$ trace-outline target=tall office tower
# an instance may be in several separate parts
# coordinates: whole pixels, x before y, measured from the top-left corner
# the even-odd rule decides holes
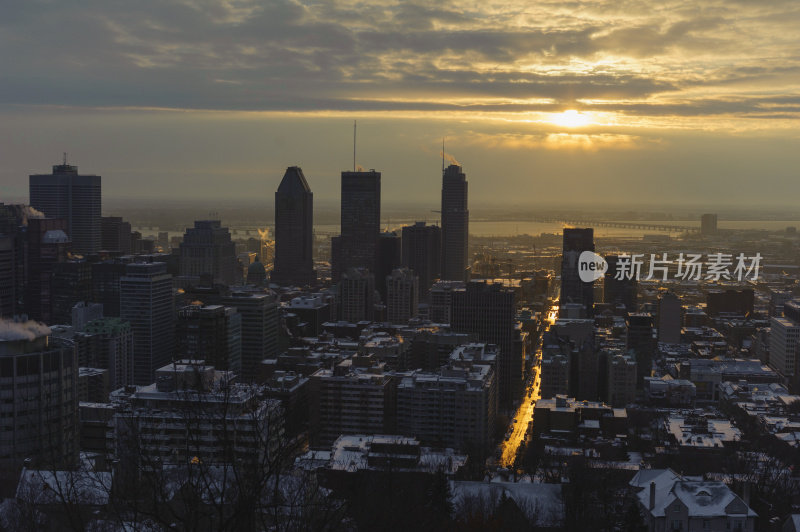
[[[461,167],[456,165],[449,165],[443,173],[441,211],[441,251],[442,255],[441,278],[444,280],[463,281],[467,280],[469,263],[468,244],[469,219],[468,200],[468,183]]]
[[[633,350],[635,355],[637,366],[637,387],[641,388],[644,377],[651,376],[652,372],[652,361],[654,352],[656,348],[656,342],[653,333],[653,319],[651,315],[647,313],[632,313],[628,315],[626,322],[627,327],[626,342],[626,348],[628,351]]]
[[[34,321],[18,322],[5,320],[0,323],[0,385],[4,398],[0,405],[0,465],[5,469],[21,467],[26,457],[45,467],[67,467],[76,465],[79,448],[78,422],[77,415],[78,404],[77,387],[78,367],[74,347],[59,339],[50,337],[50,329]]]
[[[102,217],[101,226],[101,250],[108,251],[119,252],[124,255],[131,255],[131,225],[120,217]]]
[[[16,274],[16,254],[22,251],[17,249],[15,235],[9,235],[0,233],[0,318],[5,317],[13,317],[16,310]]]
[[[381,173],[374,170],[353,172],[345,171],[341,173],[341,232],[332,266],[332,279],[336,283],[349,268],[367,268],[373,273],[377,271],[378,240],[380,231]]]
[[[618,268],[619,259],[619,255],[609,255],[605,257],[608,268],[604,275],[603,288],[603,302],[608,304],[617,305],[624,305],[627,312],[637,312],[637,301],[638,281],[635,279],[617,279],[616,276]]]
[[[409,320],[417,315],[418,299],[418,277],[413,271],[407,268],[396,269],[388,276],[384,279],[387,285],[387,297],[386,301],[387,311],[387,318],[390,323],[397,324],[407,324]]]
[[[680,343],[681,339],[682,317],[682,307],[681,302],[677,295],[671,292],[667,292],[660,297],[658,309],[658,341],[667,343],[676,344]]]
[[[440,277],[441,259],[441,231],[439,227],[427,225],[423,222],[416,222],[415,225],[403,227],[402,234],[402,262],[403,266],[414,270],[419,278],[419,301],[426,301],[432,284]]]
[[[35,218],[28,221],[27,240],[27,281],[24,294],[24,311],[32,319],[52,324],[52,315],[51,278],[55,264],[66,261],[68,252],[71,248],[71,243],[65,232],[67,225],[64,219]]]
[[[180,359],[202,360],[219,370],[232,371],[241,375],[242,317],[235,308],[218,305],[190,305],[179,310],[176,325],[176,353]]]
[[[339,286],[339,299],[340,319],[353,323],[361,321],[372,321],[374,317],[374,302],[375,282],[373,274],[369,270],[362,268],[350,268],[342,274]]]
[[[701,235],[713,235],[717,233],[717,223],[718,219],[717,214],[702,214],[701,217]]]
[[[87,322],[80,332],[76,332],[74,337],[79,367],[101,368],[108,370],[110,390],[115,390],[126,385],[133,384],[133,372],[134,338],[130,323],[119,318],[101,318]]]
[[[72,309],[79,302],[92,300],[91,273],[91,264],[83,260],[69,260],[64,262],[54,264],[51,279],[51,317],[52,323],[63,324],[70,324],[72,320]]]
[[[92,301],[103,304],[103,314],[107,317],[120,317],[120,279],[125,275],[126,269],[126,264],[119,261],[106,261],[91,263]]]
[[[22,305],[26,279],[27,263],[26,227],[30,210],[29,206],[21,205],[6,205],[0,202],[0,317],[12,317],[22,312]]]
[[[180,280],[182,284],[189,285],[198,283],[202,275],[206,274],[211,275],[214,282],[230,285],[235,284],[241,277],[237,260],[235,243],[231,239],[229,229],[221,226],[221,222],[217,220],[194,221],[194,228],[187,228],[183,241],[180,245]]]
[[[583,282],[579,276],[579,258],[582,252],[587,251],[594,252],[593,229],[565,228],[563,232],[563,248],[561,268],[561,283],[560,304],[575,303],[583,305],[589,318],[593,316],[593,282]]]
[[[67,222],[66,232],[71,239],[74,251],[82,253],[95,253],[101,249],[101,177],[94,175],[79,175],[77,166],[68,165],[65,158],[64,164],[52,166],[52,174],[29,175],[30,206],[41,212],[48,218],[64,218]]]
[[[152,384],[155,370],[170,362],[173,358],[174,326],[174,303],[172,291],[172,276],[168,274],[165,263],[131,263],[126,266],[126,273],[120,280],[120,317],[124,320],[130,322],[134,337],[133,380],[135,384],[144,385]]]
[[[499,352],[497,359],[499,401],[505,407],[510,406],[521,390],[524,364],[524,353],[518,341],[519,333],[516,326],[515,294],[513,289],[503,287],[501,284],[489,284],[482,282],[468,282],[465,288],[452,290],[451,326],[453,331],[476,334],[479,342],[489,343],[498,346]]]
[[[378,250],[377,269],[375,273],[376,284],[376,288],[380,294],[381,300],[385,303],[387,300],[387,287],[384,281],[395,269],[401,267],[401,237],[395,232],[384,232],[380,234],[378,241]]]
[[[313,195],[300,167],[292,166],[287,169],[275,195],[275,251],[274,268],[271,274],[271,282],[282,285],[304,285],[312,283],[316,280],[316,274],[313,268]]]
[[[278,354],[278,335],[279,319],[277,298],[274,293],[233,292],[229,295],[221,298],[221,305],[235,308],[241,316],[241,382],[252,382],[258,374],[262,360],[266,358],[275,359]]]

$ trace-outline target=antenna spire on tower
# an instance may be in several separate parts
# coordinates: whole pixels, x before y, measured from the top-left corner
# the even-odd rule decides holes
[[[63,152],[63,165],[67,166],[67,152]]]
[[[357,124],[356,120],[354,120],[353,141],[353,170],[355,173],[356,169],[356,132]]]
[[[445,167],[445,137],[443,137],[442,140],[442,172],[444,175]]]

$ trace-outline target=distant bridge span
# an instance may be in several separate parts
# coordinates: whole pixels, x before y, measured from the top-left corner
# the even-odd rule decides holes
[[[632,221],[625,222],[617,221],[606,221],[586,219],[579,219],[552,217],[534,217],[533,221],[545,223],[561,223],[577,227],[606,227],[668,232],[692,232],[699,231],[701,227],[670,224],[661,224],[643,223]]]

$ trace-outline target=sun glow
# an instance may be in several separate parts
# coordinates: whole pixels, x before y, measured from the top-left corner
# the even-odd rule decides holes
[[[584,126],[589,124],[593,121],[590,115],[581,113],[577,110],[571,109],[572,110],[567,110],[561,113],[551,115],[549,121],[559,126],[572,128]]]

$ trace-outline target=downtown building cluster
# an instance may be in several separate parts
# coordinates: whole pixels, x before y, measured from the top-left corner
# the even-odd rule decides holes
[[[509,239],[502,250],[470,235],[466,176],[458,165],[443,169],[440,225],[421,222],[383,231],[380,171],[342,171],[340,233],[330,239],[330,256],[318,253],[310,182],[298,166],[288,167],[275,193],[275,243],[236,240],[220,220],[196,220],[181,237],[142,238],[120,217],[100,217],[99,176],[83,176],[65,162],[49,176],[31,176],[31,205],[0,205],[0,333],[0,382],[6,403],[0,461],[19,502],[35,482],[56,486],[68,477],[96,488],[76,497],[75,506],[107,516],[121,503],[132,516],[145,493],[152,497],[148,515],[203,515],[205,519],[274,519],[271,525],[241,527],[267,530],[320,506],[366,529],[385,519],[378,510],[402,503],[428,509],[417,493],[440,493],[453,509],[446,519],[461,523],[479,498],[512,501],[483,517],[565,530],[645,527],[650,530],[757,530],[764,522],[790,523],[800,485],[793,474],[799,443],[800,293],[794,291],[800,269],[784,257],[797,238],[721,232],[714,215],[704,215],[699,232],[676,239],[615,240],[597,236],[592,228],[565,228],[563,234]],[[764,253],[762,277],[749,281],[694,279],[639,279],[615,275],[631,254],[673,254],[712,247],[727,252]],[[595,282],[580,278],[580,256],[586,252],[597,253],[609,267]],[[246,491],[227,484],[242,475],[256,486],[246,513],[237,504]],[[274,499],[277,486],[299,500],[296,507]],[[35,503],[51,516],[61,515],[51,505]],[[528,258],[515,265],[502,255]]]

